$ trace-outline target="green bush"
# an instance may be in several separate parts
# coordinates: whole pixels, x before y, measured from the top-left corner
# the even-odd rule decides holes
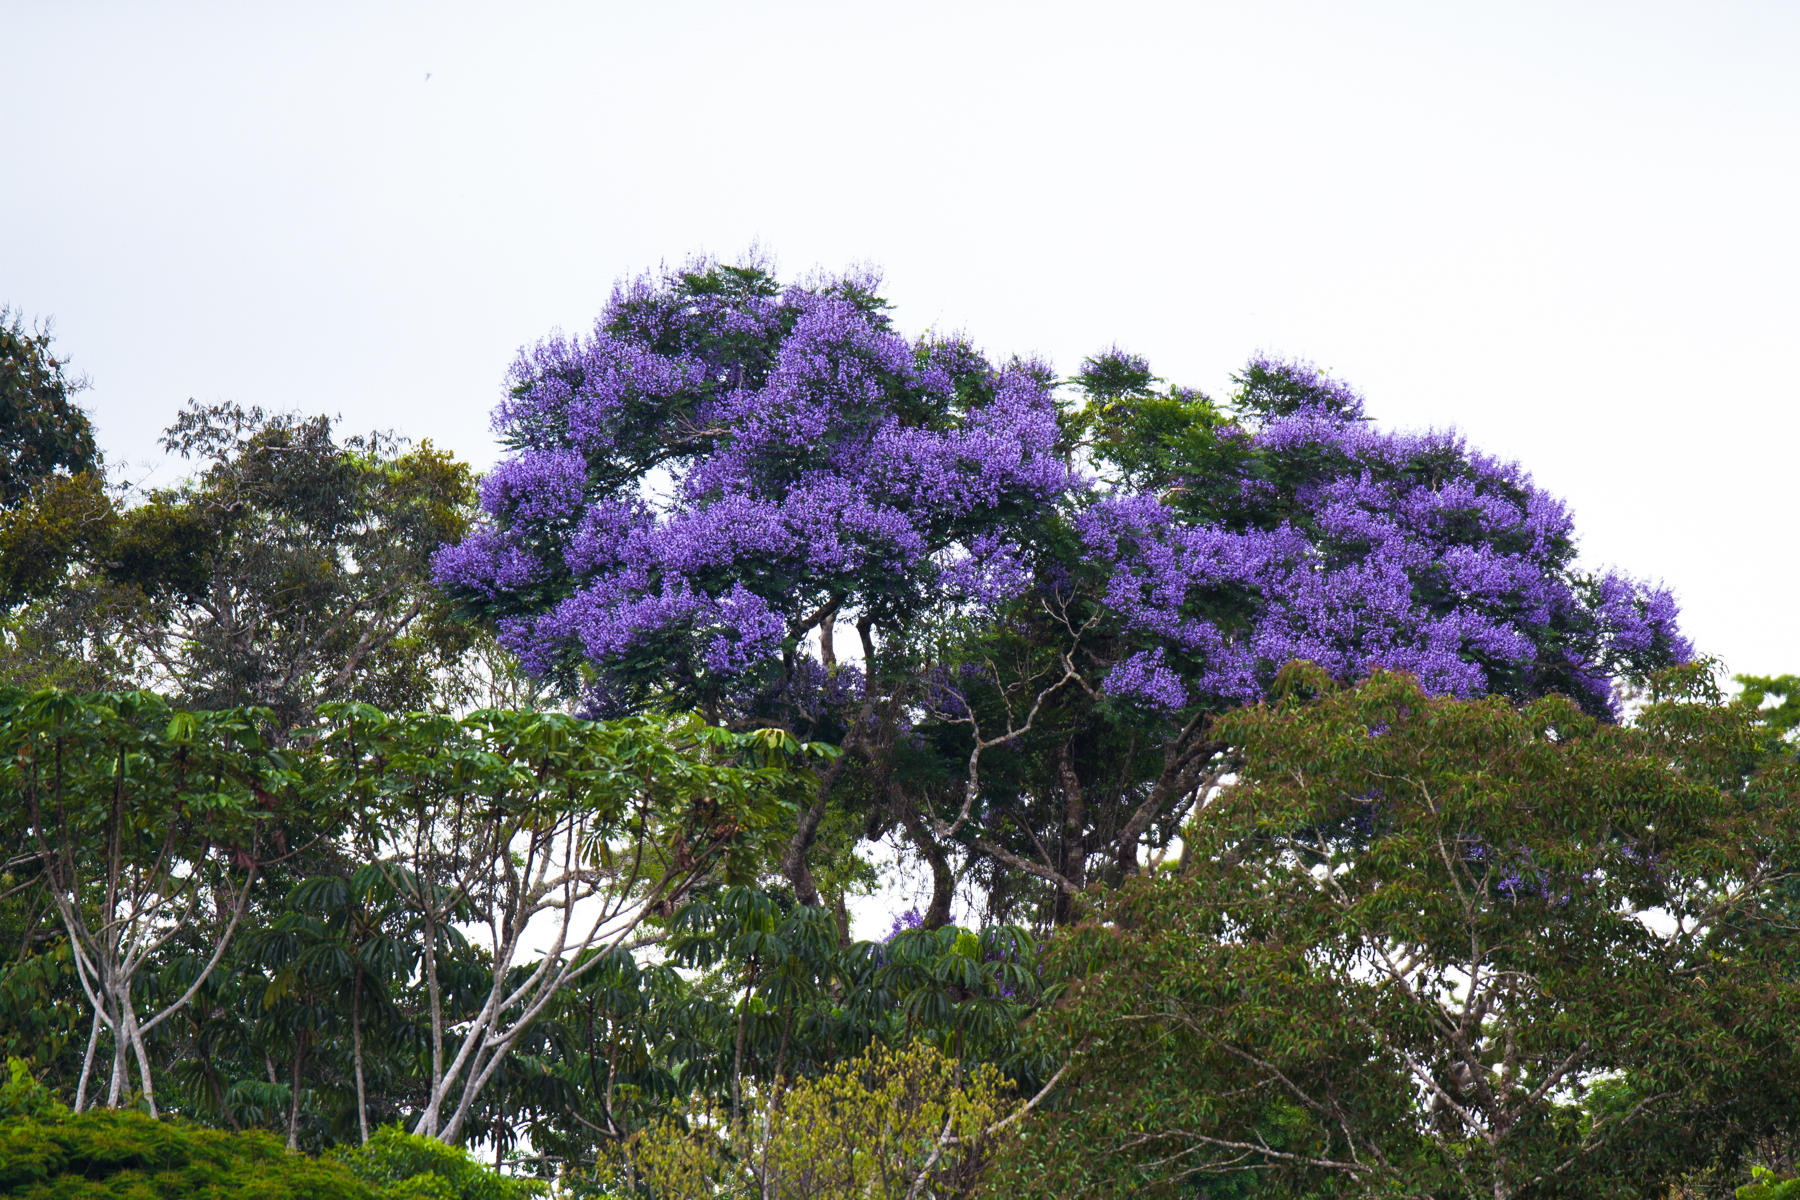
[[[429,1138],[410,1135],[392,1125],[376,1131],[365,1146],[337,1151],[336,1159],[361,1180],[376,1186],[383,1200],[522,1200],[542,1194],[542,1186],[532,1181],[503,1176],[478,1164],[467,1151]]]
[[[382,1194],[337,1162],[315,1160],[289,1152],[278,1139],[264,1132],[235,1133],[206,1129],[137,1112],[103,1110],[74,1115],[60,1109],[38,1117],[21,1116],[0,1120],[0,1194],[22,1200],[296,1200],[381,1200]]]
[[[1738,1200],[1800,1200],[1800,1177],[1790,1178],[1781,1178],[1765,1167],[1757,1167],[1752,1169],[1754,1182],[1736,1189]]]
[[[390,1128],[379,1131],[366,1146],[316,1159],[293,1153],[268,1132],[225,1132],[132,1111],[94,1110],[75,1116],[29,1076],[24,1063],[14,1058],[0,1087],[0,1195],[19,1200],[522,1200],[542,1193],[539,1184],[507,1178],[481,1167],[466,1151]]]

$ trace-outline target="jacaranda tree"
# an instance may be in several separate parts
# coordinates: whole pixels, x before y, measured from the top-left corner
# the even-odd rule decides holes
[[[1569,514],[1516,466],[1477,454],[1451,433],[1395,434],[1374,427],[1355,393],[1304,365],[1259,358],[1245,369],[1229,405],[1157,381],[1143,361],[1115,350],[1092,358],[1064,385],[1040,362],[993,363],[959,338],[901,336],[869,277],[782,287],[762,265],[701,265],[619,287],[590,336],[551,338],[521,353],[494,422],[512,452],[482,484],[483,527],[438,555],[435,575],[536,671],[602,714],[647,704],[697,709],[725,726],[774,725],[840,746],[799,815],[778,867],[802,903],[824,903],[814,869],[852,853],[859,839],[900,833],[935,879],[928,924],[942,924],[959,875],[984,885],[990,909],[1062,919],[1072,893],[1163,853],[1196,803],[1233,765],[1214,716],[1262,695],[1287,661],[1307,658],[1344,680],[1381,668],[1410,671],[1431,694],[1533,696],[1560,690],[1599,716],[1611,713],[1619,683],[1687,655],[1669,595],[1619,576],[1579,573]]]

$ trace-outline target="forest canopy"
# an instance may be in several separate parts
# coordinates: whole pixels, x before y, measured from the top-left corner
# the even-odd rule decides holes
[[[1167,381],[1117,346],[1060,377],[1044,361],[991,358],[964,337],[903,334],[869,273],[785,283],[757,261],[697,263],[621,283],[590,332],[524,347],[493,418],[505,455],[482,476],[414,431],[348,434],[332,416],[188,403],[162,441],[193,473],[147,493],[113,483],[49,334],[0,321],[0,551],[0,938],[0,1051],[12,1059],[0,1135],[41,1190],[158,1168],[351,1196],[907,1197],[1725,1195],[1751,1175],[1772,1190],[1793,1170],[1800,778],[1792,675],[1747,676],[1733,695],[1685,637],[1668,588],[1581,565],[1572,514],[1525,472],[1444,431],[1385,430],[1355,389],[1303,361],[1258,356],[1216,397]],[[919,905],[870,938],[864,897],[895,876],[920,881]],[[84,1157],[105,1144],[140,1146],[103,1169]]]

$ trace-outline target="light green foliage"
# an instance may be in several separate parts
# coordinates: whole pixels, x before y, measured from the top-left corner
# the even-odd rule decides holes
[[[377,1130],[366,1144],[338,1152],[334,1157],[356,1177],[379,1188],[383,1200],[523,1200],[545,1194],[544,1186],[533,1181],[504,1176],[477,1163],[466,1149],[446,1145],[436,1140],[412,1135],[393,1125]]]
[[[7,1077],[0,1085],[0,1121],[18,1118],[39,1119],[50,1115],[59,1109],[52,1094],[32,1077],[27,1063],[18,1057],[9,1057],[6,1062]]]
[[[1221,468],[1245,455],[1243,446],[1221,435],[1229,425],[1228,413],[1200,392],[1180,387],[1162,387],[1143,361],[1116,353],[1087,359],[1074,381],[1084,398],[1068,419],[1069,435],[1087,449],[1094,463],[1122,483],[1162,495],[1171,504],[1194,512],[1205,512],[1211,498],[1205,494],[1209,481],[1229,477]]]
[[[945,1200],[972,1195],[999,1147],[1015,1133],[1003,1123],[1019,1108],[999,1074],[989,1065],[968,1070],[924,1043],[897,1050],[877,1046],[819,1076],[759,1089],[737,1121],[719,1107],[703,1106],[690,1111],[684,1121],[667,1121],[640,1132],[627,1142],[615,1166],[623,1177],[647,1187],[656,1200],[703,1200],[714,1197],[756,1197],[771,1200]]]
[[[1800,1200],[1800,1177],[1782,1177],[1766,1168],[1758,1167],[1753,1170],[1753,1182],[1736,1189],[1737,1200]]]
[[[502,1176],[476,1162],[466,1151],[390,1128],[381,1129],[366,1145],[317,1160],[289,1152],[267,1133],[209,1130],[178,1120],[158,1120],[134,1111],[104,1111],[73,1115],[32,1079],[21,1060],[8,1061],[8,1079],[0,1085],[0,1194],[32,1200],[191,1200],[204,1197],[220,1200],[522,1200],[544,1194],[543,1184]]]
[[[0,1194],[20,1200],[192,1200],[202,1197],[237,1200],[399,1200],[404,1193],[381,1191],[364,1183],[342,1166],[292,1155],[267,1133],[230,1133],[128,1111],[98,1111],[74,1116],[31,1079],[22,1061],[8,1062],[9,1079],[0,1086]]]

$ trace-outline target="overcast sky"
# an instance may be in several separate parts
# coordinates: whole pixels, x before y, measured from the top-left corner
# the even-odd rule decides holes
[[[486,418],[515,349],[555,328],[586,329],[617,278],[700,252],[730,257],[759,244],[788,275],[868,263],[882,268],[903,330],[959,329],[993,354],[1041,353],[1063,372],[1112,342],[1146,356],[1162,377],[1217,393],[1256,349],[1309,358],[1360,388],[1385,426],[1455,426],[1486,451],[1518,460],[1573,506],[1586,560],[1671,584],[1698,645],[1740,672],[1800,671],[1795,478],[1800,456],[1794,353],[1800,310],[1800,4],[1517,3],[809,4],[204,5],[0,0],[7,61],[0,80],[0,301],[55,322],[59,346],[93,382],[86,398],[110,459],[151,465],[156,434],[186,397],[340,413],[356,428],[391,427],[485,465],[495,456]]]

